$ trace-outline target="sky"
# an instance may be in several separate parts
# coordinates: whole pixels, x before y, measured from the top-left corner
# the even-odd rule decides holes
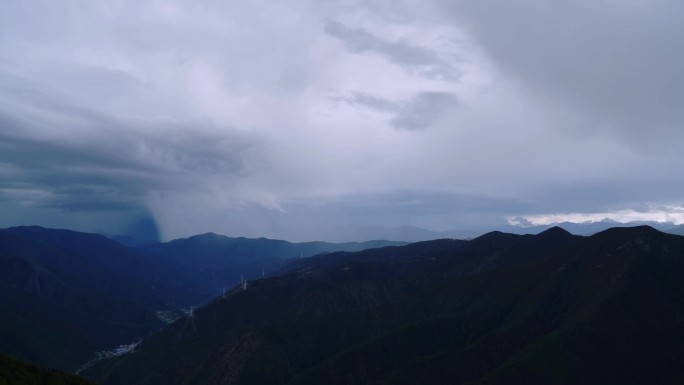
[[[0,8],[0,227],[34,224],[113,234],[129,233],[150,222],[165,240],[211,231],[227,235],[305,240],[361,240],[374,229],[411,225],[435,231],[458,229],[491,229],[507,224],[525,225],[608,219],[619,221],[650,220],[684,223],[684,3],[679,0],[557,0],[549,3],[526,0],[284,0],[280,1],[82,0],[6,0]]]

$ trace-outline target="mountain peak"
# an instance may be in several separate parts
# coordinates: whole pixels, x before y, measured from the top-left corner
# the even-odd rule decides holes
[[[572,234],[566,230],[559,226],[554,226],[538,234],[538,236],[547,237],[572,237]]]
[[[191,236],[187,238],[181,238],[181,240],[185,239],[186,240],[209,240],[226,239],[230,239],[230,237],[212,232],[209,232],[205,233]]]
[[[486,241],[495,240],[506,238],[519,237],[519,235],[500,231],[498,230],[494,230],[496,231],[491,231],[473,239],[471,241],[481,241],[488,240]]]
[[[192,237],[218,237],[223,236],[213,232],[206,232],[208,233],[199,234]]]
[[[615,227],[608,229],[596,234],[596,235],[605,234],[610,234],[632,236],[650,235],[663,234],[662,232],[649,225],[638,225],[640,226],[624,227]]]

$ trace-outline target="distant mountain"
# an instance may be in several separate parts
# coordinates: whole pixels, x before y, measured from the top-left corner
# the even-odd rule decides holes
[[[465,238],[471,238],[482,234],[484,231],[460,230],[438,231],[428,230],[420,227],[404,225],[396,227],[364,226],[350,226],[347,228],[340,228],[341,237],[349,239],[383,239],[396,241],[417,242],[437,239],[452,238],[464,239]]]
[[[684,235],[684,225],[678,225],[665,230],[665,232],[678,235]]]
[[[604,230],[615,227],[630,227],[647,225],[664,232],[677,231],[674,224],[665,222],[637,221],[623,223],[607,219],[601,221],[587,222],[565,222],[542,225],[531,225],[527,226],[517,225],[501,225],[487,228],[469,227],[456,228],[443,231],[435,231],[413,226],[384,227],[380,226],[338,226],[327,229],[325,231],[336,235],[329,238],[335,241],[347,240],[382,239],[395,241],[418,242],[439,239],[472,239],[493,230],[516,234],[537,234],[553,227],[561,227],[575,235],[591,235]],[[680,228],[679,233],[684,233]]]
[[[550,228],[555,227],[560,227],[576,235],[592,235],[611,228],[623,227],[649,226],[661,231],[670,233],[675,224],[664,222],[644,221],[620,222],[606,219],[601,221],[587,222],[564,222],[545,225],[531,226],[526,227],[520,226],[501,226],[497,230],[517,234],[537,234]]]
[[[315,242],[300,244],[264,239],[231,238],[210,234],[132,249],[101,235],[31,226],[0,229],[0,344],[0,351],[44,366],[72,371],[95,357],[95,352],[109,350],[135,341],[181,315],[181,309],[200,305],[220,293],[223,287],[231,287],[239,282],[242,275],[252,278],[278,269],[285,260],[338,250],[361,250],[365,248],[404,243],[384,241],[342,244]]]
[[[0,251],[6,254],[24,257],[82,281],[87,285],[110,296],[134,303],[153,312],[164,309],[173,309],[185,304],[187,298],[196,298],[200,294],[194,293],[190,278],[182,271],[152,261],[133,250],[117,242],[98,234],[85,233],[68,230],[43,228],[38,226],[23,226],[0,230],[0,234],[17,236],[13,242],[0,244]]]
[[[364,250],[359,252],[342,251],[338,252],[316,255],[310,258],[294,259],[286,262],[283,267],[279,272],[280,274],[299,273],[325,268],[337,268],[360,263],[366,264],[379,262],[382,263],[391,263],[395,260],[403,260],[414,257],[418,255],[424,258],[431,258],[432,255],[439,255],[451,251],[457,250],[468,245],[467,241],[447,239],[442,239],[438,240],[417,242],[404,246],[389,246]]]
[[[455,229],[444,231],[434,231],[412,226],[402,226],[391,228],[369,226],[365,227],[352,227],[346,230],[342,229],[342,234],[346,234],[346,238],[356,237],[358,239],[367,236],[377,239],[386,239],[412,242],[416,242],[447,238],[452,239],[471,239],[491,231],[493,229],[465,228]],[[684,225],[679,226],[666,222],[645,221],[619,222],[606,219],[601,221],[587,222],[564,222],[541,225],[520,226],[516,225],[502,225],[494,228],[495,230],[513,234],[537,234],[554,227],[560,227],[575,235],[592,235],[610,228],[619,227],[631,227],[647,225],[664,232],[680,235],[684,235]]]
[[[151,242],[147,242],[144,240],[139,239],[135,237],[127,235],[114,235],[106,234],[102,233],[102,235],[115,241],[125,246],[130,247],[135,247],[158,242],[158,240]]]
[[[289,263],[283,275],[248,281],[142,341],[136,352],[100,362],[84,373],[102,385],[132,384],[382,384],[493,384],[538,383],[588,384],[611,383],[680,383],[684,378],[684,285],[684,237],[661,233],[649,226],[610,229],[588,237],[575,236],[560,228],[551,228],[537,235],[514,235],[495,231],[467,242],[436,241],[396,248],[386,248],[354,254],[337,253]]]
[[[9,356],[0,353],[0,384],[7,385],[92,385],[94,384],[83,378],[72,375],[62,371],[40,368],[35,365],[15,359]]]
[[[134,249],[139,253],[145,256],[157,266],[166,266],[184,272],[192,278],[191,286],[203,294],[185,303],[186,306],[202,304],[221,293],[223,289],[232,287],[243,279],[254,279],[278,270],[286,260],[308,257],[322,253],[338,251],[357,251],[391,245],[405,245],[405,242],[377,241],[342,243],[312,242],[296,243],[262,238],[254,239],[238,237],[234,238],[212,233],[208,233],[187,238],[179,239],[170,242],[142,246]]]

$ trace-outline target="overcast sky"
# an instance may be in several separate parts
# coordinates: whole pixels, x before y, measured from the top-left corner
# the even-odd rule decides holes
[[[340,229],[413,225],[433,230],[493,228],[506,223],[546,223],[565,220],[638,219],[684,222],[684,3],[680,0],[497,0],[383,0],[181,1],[7,0],[0,5],[0,227],[31,224],[115,233],[125,232],[141,220],[154,219],[164,240],[209,231],[231,235],[262,236],[297,240],[332,239]]]

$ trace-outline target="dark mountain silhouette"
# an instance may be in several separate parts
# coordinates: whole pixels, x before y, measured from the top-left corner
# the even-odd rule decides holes
[[[285,274],[246,282],[144,340],[133,353],[99,362],[85,373],[103,385],[130,384],[385,384],[497,384],[532,383],[595,384],[617,383],[666,384],[684,381],[684,286],[684,238],[643,227],[610,229],[589,237],[574,236],[557,227],[538,234],[524,236],[493,232],[468,242],[438,241],[398,248],[386,248],[355,254],[339,253],[287,265]]]
[[[0,351],[44,366],[73,371],[94,357],[96,352],[110,350],[122,344],[128,344],[157,330],[167,322],[182,315],[180,308],[199,305],[221,292],[221,285],[230,287],[239,282],[241,273],[253,278],[278,268],[285,259],[311,255],[328,250],[357,250],[387,243],[382,241],[339,245],[320,243],[295,244],[264,239],[234,239],[210,234],[164,244],[155,244],[142,249],[142,253],[100,235],[30,226],[0,229]]]
[[[187,291],[193,291],[187,275],[178,270],[164,266],[160,266],[132,250],[117,242],[98,234],[83,233],[69,230],[48,229],[36,226],[25,226],[1,230],[0,235],[15,235],[14,241],[2,243],[0,250],[8,254],[24,257],[78,279],[89,286],[114,297],[132,302],[152,311],[179,306],[178,299],[188,295]]]
[[[498,230],[516,234],[536,234],[553,227],[561,227],[571,233],[577,235],[584,235],[589,236],[608,229],[618,227],[626,227],[649,226],[664,232],[676,234],[675,232],[671,231],[674,225],[667,222],[643,221],[618,222],[606,218],[600,221],[586,222],[571,222],[567,221],[559,223],[546,225],[526,226],[515,226],[511,225],[498,227]]]
[[[70,263],[79,263],[80,257],[45,243],[0,231],[0,326],[0,351],[31,361],[43,366],[74,370],[82,363],[92,358],[95,352],[138,339],[163,325],[151,310],[122,295],[114,295],[84,283],[91,280],[76,278],[72,273],[79,270],[71,268]],[[116,290],[114,294],[120,294],[120,290]],[[101,271],[100,276],[107,272]]]

